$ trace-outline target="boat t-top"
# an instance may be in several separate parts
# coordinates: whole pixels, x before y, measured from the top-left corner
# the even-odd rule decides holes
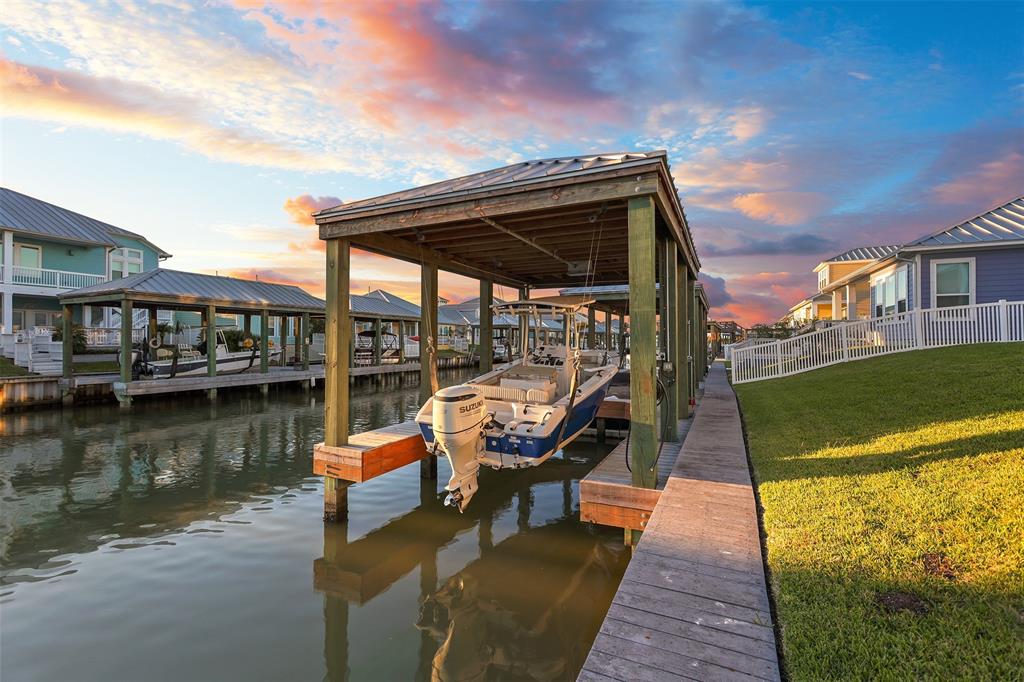
[[[478,471],[481,464],[497,469],[515,469],[540,465],[579,435],[593,420],[618,369],[618,356],[607,350],[581,350],[580,327],[576,322],[578,310],[595,302],[582,296],[557,296],[523,300],[491,306],[494,313],[515,315],[525,322],[520,328],[528,328],[531,319],[540,330],[544,319],[561,319],[564,336],[561,344],[543,344],[538,341],[533,349],[529,347],[529,334],[522,334],[521,359],[503,365],[466,383],[438,390],[420,409],[416,418],[427,446],[445,453],[451,465],[452,475],[448,483],[446,504],[464,510],[478,487]]]

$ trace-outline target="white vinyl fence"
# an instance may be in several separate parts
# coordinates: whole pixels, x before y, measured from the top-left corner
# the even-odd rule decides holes
[[[1024,301],[1008,302],[1003,300],[996,303],[918,310],[877,318],[846,322],[821,330],[788,339],[732,350],[732,379],[734,383],[743,383],[791,375],[843,362],[911,350],[954,345],[1000,342],[1024,341]]]
[[[752,337],[743,341],[730,344],[723,345],[724,360],[732,360],[732,355],[735,350],[772,342],[775,339],[756,337]]]

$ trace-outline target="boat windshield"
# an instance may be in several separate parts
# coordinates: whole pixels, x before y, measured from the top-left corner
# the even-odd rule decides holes
[[[560,345],[566,349],[566,358],[570,351],[581,347],[580,338],[580,324],[577,320],[577,314],[581,308],[591,305],[596,301],[584,296],[552,296],[533,299],[526,299],[492,305],[491,310],[498,315],[506,314],[519,316],[522,321],[521,334],[521,350],[524,364],[530,355],[529,342],[530,338],[529,329],[534,331],[533,338],[539,345],[543,330],[551,330],[549,323],[556,322],[555,328],[562,332],[562,341]]]

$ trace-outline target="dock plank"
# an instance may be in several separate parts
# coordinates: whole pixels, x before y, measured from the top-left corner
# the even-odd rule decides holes
[[[313,473],[357,483],[369,480],[431,455],[423,439],[418,425],[413,420],[404,422],[350,436],[348,446],[328,446],[321,442],[314,446]]]
[[[781,680],[781,674],[762,558],[756,506],[736,399],[720,362],[715,364],[707,379],[705,391],[688,432],[664,484],[659,486],[657,501],[581,673],[579,679],[662,680]],[[587,488],[598,493],[609,486],[619,470],[612,463],[595,478]],[[622,492],[615,497],[605,492],[609,499],[630,500]],[[581,481],[581,516],[585,488]]]

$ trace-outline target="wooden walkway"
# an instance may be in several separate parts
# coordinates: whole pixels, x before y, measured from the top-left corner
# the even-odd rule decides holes
[[[626,463],[626,439],[621,442],[589,473],[580,481],[580,515],[581,521],[637,530],[645,530],[667,483],[689,429],[692,419],[680,420],[678,425],[680,441],[663,443],[657,467],[657,484],[654,489],[633,487],[631,474]]]
[[[162,379],[140,380],[125,383],[116,380],[112,385],[116,396],[133,396],[183,392],[233,387],[264,385],[278,383],[324,379],[324,369],[322,365],[305,370],[283,367],[274,367],[268,373],[246,372],[213,376],[191,376]]]
[[[635,680],[780,680],[780,671],[762,561],[756,509],[737,404],[722,363],[715,363],[707,379],[705,392],[679,456],[631,560],[579,677],[582,681]]]

